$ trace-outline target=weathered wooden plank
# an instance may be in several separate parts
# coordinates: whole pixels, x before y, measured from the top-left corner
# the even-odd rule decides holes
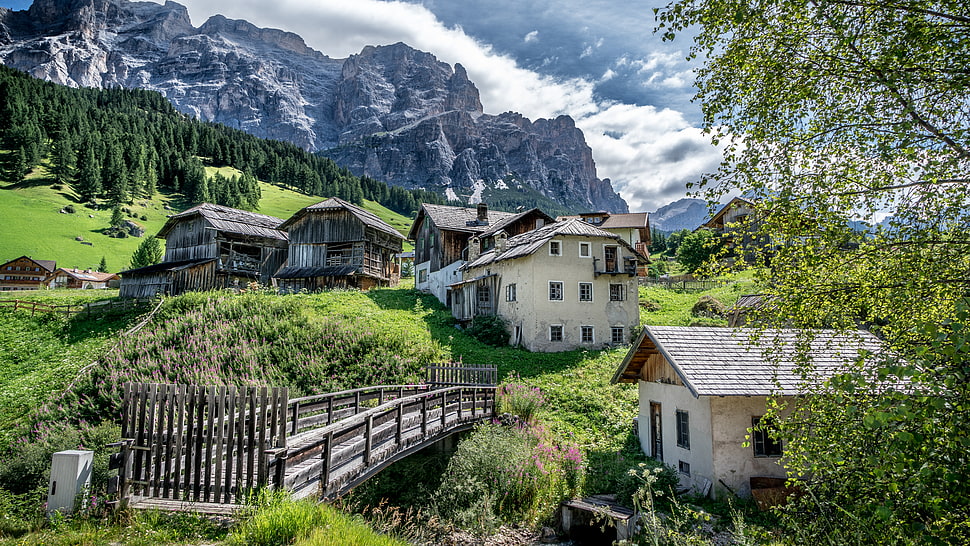
[[[176,414],[176,424],[174,463],[173,483],[172,498],[181,498],[181,489],[184,489],[184,480],[182,472],[183,449],[185,434],[185,418],[187,389],[187,385],[178,385],[175,398],[174,411]]]
[[[212,494],[215,502],[222,502],[222,496],[224,445],[223,443],[225,436],[225,415],[227,390],[226,386],[223,385],[218,388],[218,392],[216,396],[216,428],[213,440],[215,443],[214,449],[215,467],[212,482]]]
[[[232,498],[232,489],[233,459],[236,423],[236,415],[235,408],[237,393],[237,388],[234,386],[229,386],[226,395],[226,404],[225,413],[226,417],[225,434],[225,471],[223,479],[224,484],[223,489],[223,498],[218,502],[229,503]]]
[[[205,447],[204,443],[206,431],[204,427],[206,407],[206,388],[203,386],[198,386],[195,393],[196,405],[195,425],[196,431],[194,446],[194,451],[192,493],[193,500],[201,500],[202,488],[203,467],[205,456]]]

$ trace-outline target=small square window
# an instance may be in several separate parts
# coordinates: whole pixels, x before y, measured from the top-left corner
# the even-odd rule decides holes
[[[592,283],[588,282],[579,282],[579,301],[584,302],[593,302],[593,287]]]
[[[423,283],[427,282],[428,274],[428,270],[426,269],[421,269],[418,273],[418,281],[419,283]]]
[[[616,344],[622,344],[625,342],[624,329],[623,327],[611,327],[611,343]]]
[[[679,472],[686,475],[686,476],[690,476],[690,464],[684,461],[678,460],[678,468]]]
[[[777,428],[769,421],[762,423],[762,417],[758,416],[752,418],[751,438],[754,449],[754,453],[756,457],[776,457],[781,456],[783,451],[781,442],[777,437]]]
[[[485,286],[477,286],[477,299],[479,303],[487,304],[491,300],[489,287]]]
[[[686,449],[690,450],[689,418],[689,413],[681,409],[676,411],[677,446]]]
[[[610,284],[610,301],[623,301],[625,298],[624,284]]]
[[[549,301],[563,301],[563,283],[558,281],[549,281]]]
[[[512,283],[506,286],[506,302],[513,302],[517,301],[517,292],[515,283]]]
[[[579,257],[583,258],[587,258],[591,257],[591,243],[587,242],[579,242]]]
[[[561,241],[550,241],[549,246],[549,256],[562,256],[562,248]]]
[[[549,338],[551,342],[563,342],[563,325],[551,325],[549,332]]]
[[[588,344],[594,343],[594,326],[581,326],[581,343]]]

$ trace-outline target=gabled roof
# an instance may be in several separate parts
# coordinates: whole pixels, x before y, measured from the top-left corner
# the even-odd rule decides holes
[[[647,326],[616,371],[611,382],[636,383],[650,355],[662,355],[684,385],[695,396],[732,396],[793,395],[803,392],[805,383],[810,378],[817,380],[828,378],[859,358],[861,350],[870,355],[886,354],[887,349],[873,334],[862,331],[775,329],[733,329],[729,328]]]
[[[332,197],[316,204],[303,208],[280,225],[280,229],[285,229],[307,214],[319,211],[346,210],[366,225],[403,240],[404,236],[391,226],[374,214],[360,207],[338,198]]]
[[[342,265],[338,266],[327,266],[309,267],[287,266],[276,273],[274,277],[278,279],[312,278],[317,277],[340,276],[346,276],[356,274],[361,267],[356,265]]]
[[[213,228],[224,232],[283,240],[288,240],[287,233],[279,229],[282,219],[270,216],[209,203],[203,203],[170,217],[156,237],[163,238],[183,219],[198,215],[203,217]]]
[[[26,259],[34,263],[38,266],[44,269],[48,272],[50,272],[56,269],[56,260],[37,260],[25,255],[19,257],[8,261],[0,265],[1,267],[10,263],[18,261],[22,259]]]
[[[517,215],[513,213],[487,210],[488,225],[468,225],[477,221],[478,215],[477,208],[461,207],[444,205],[422,204],[408,234],[408,238],[413,240],[417,235],[416,231],[422,220],[426,218],[434,223],[439,229],[463,232],[471,234],[480,233],[488,229],[493,224]]]
[[[116,274],[89,270],[82,270],[74,268],[59,268],[48,275],[48,278],[56,276],[59,271],[69,276],[83,281],[104,282],[118,277]]]
[[[478,258],[464,265],[460,269],[465,270],[504,260],[517,258],[529,255],[535,252],[549,241],[558,236],[576,236],[609,238],[624,246],[631,252],[636,255],[635,250],[618,235],[603,230],[577,219],[571,219],[563,221],[552,223],[530,231],[508,238],[505,251],[500,253],[494,248],[481,254]]]
[[[491,236],[508,226],[532,214],[536,214],[542,218],[546,223],[552,223],[556,220],[538,208],[534,208],[529,210],[514,214],[505,218],[501,218],[493,223],[491,221],[479,235],[481,237],[486,237]]]
[[[739,197],[735,197],[720,209],[708,220],[701,225],[698,229],[705,227],[712,227],[715,222],[735,206],[742,205],[750,207],[754,207],[754,203],[745,199]]]
[[[590,213],[583,215],[574,215],[560,216],[556,219],[559,221],[570,219],[581,219],[585,216],[590,217],[604,217],[603,223],[597,224],[592,224],[602,229],[624,229],[631,228],[640,229],[649,228],[649,215],[647,212],[627,213],[607,213]]]

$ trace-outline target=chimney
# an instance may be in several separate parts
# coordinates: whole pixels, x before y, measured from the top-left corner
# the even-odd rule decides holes
[[[500,254],[504,252],[507,248],[508,234],[504,230],[500,230],[499,232],[494,235],[495,246],[496,254]]]
[[[471,262],[479,257],[481,253],[480,246],[480,240],[477,236],[473,235],[469,239],[467,250],[467,261]]]
[[[477,205],[477,220],[480,225],[488,225],[488,207],[486,203],[482,202]]]

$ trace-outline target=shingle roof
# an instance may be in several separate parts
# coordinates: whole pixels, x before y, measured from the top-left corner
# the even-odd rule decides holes
[[[500,253],[494,248],[481,254],[478,258],[464,265],[460,269],[465,270],[504,260],[518,258],[532,254],[550,240],[557,236],[570,236],[601,237],[613,239],[634,251],[617,235],[603,230],[577,219],[569,219],[564,221],[549,224],[531,231],[514,236],[508,239],[505,251]]]
[[[198,265],[204,264],[210,262],[216,261],[216,258],[204,258],[206,259],[186,260],[170,262],[164,262],[140,268],[123,271],[118,275],[135,274],[147,274],[162,271],[175,271]]]
[[[871,333],[861,331],[849,332],[830,330],[770,329],[763,330],[704,327],[681,327],[647,326],[614,375],[613,382],[632,382],[635,375],[629,369],[638,351],[661,354],[694,396],[745,396],[778,394],[791,395],[803,392],[806,381],[812,377],[815,381],[829,377],[860,357],[860,350],[875,354],[886,354],[887,348]]]
[[[45,269],[49,272],[52,272],[56,267],[56,261],[52,260],[40,260],[34,259],[26,255],[23,255],[19,257],[8,261],[1,264],[0,265],[4,265],[15,262],[22,259],[26,259],[30,260],[35,263],[39,266]]]
[[[555,221],[553,218],[542,211],[538,208],[534,208],[529,210],[514,214],[505,218],[501,218],[493,223],[491,221],[479,235],[481,237],[485,237],[493,235],[499,231],[533,213],[538,213],[547,223],[551,223]]]
[[[263,237],[282,240],[289,240],[286,232],[279,229],[284,220],[275,217],[208,203],[203,203],[170,217],[157,236],[162,237],[168,234],[181,219],[195,215],[201,215],[215,228],[224,232]]]
[[[474,224],[478,217],[477,208],[461,207],[444,205],[422,204],[417,217],[409,233],[409,238],[413,239],[416,235],[415,230],[420,220],[423,216],[430,220],[440,229],[472,233],[481,233],[499,221],[515,216],[517,214],[500,211],[487,210],[488,225],[469,225],[470,222]]]
[[[300,210],[280,225],[280,229],[284,229],[291,225],[297,220],[307,214],[314,211],[339,210],[347,210],[353,215],[366,225],[374,228],[403,240],[405,237],[391,226],[374,214],[360,207],[335,197],[333,197]]]
[[[62,271],[66,274],[77,279],[98,282],[104,282],[117,277],[117,275],[112,273],[102,272],[87,270],[81,270],[74,268],[60,268],[50,274],[53,275],[58,271]]]
[[[648,213],[644,212],[634,213],[612,214],[599,226],[602,229],[635,228],[644,228],[648,227]]]

